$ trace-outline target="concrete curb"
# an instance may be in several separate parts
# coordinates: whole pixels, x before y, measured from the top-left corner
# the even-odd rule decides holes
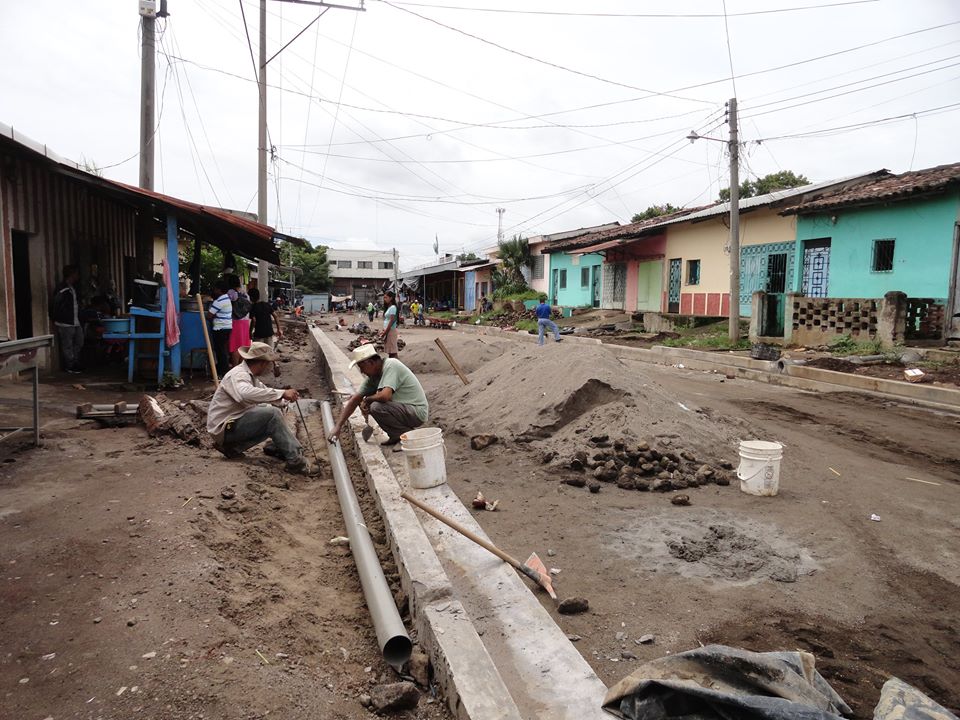
[[[522,716],[462,605],[455,599],[452,587],[428,538],[410,505],[400,498],[401,486],[377,445],[365,443],[360,436],[365,423],[358,411],[349,420],[356,448],[372,493],[384,522],[389,543],[401,575],[401,584],[410,602],[410,614],[415,623],[419,642],[431,658],[435,676],[457,720],[521,720]],[[337,390],[350,390],[342,380],[347,379],[358,388],[362,378],[358,370],[348,368],[347,358],[322,331],[312,328],[310,334],[331,383]]]
[[[548,720],[588,720],[608,717],[600,708],[607,689],[517,573],[493,556],[425,514],[419,520],[411,506],[400,498],[400,487],[408,485],[404,466],[395,474],[378,447],[360,440],[363,422],[358,412],[350,419],[358,452],[387,529],[390,544],[401,572],[401,582],[409,598],[420,641],[430,654],[437,676],[457,717],[475,720],[529,718]],[[455,518],[481,537],[487,537],[475,519],[448,486],[412,491],[442,512]],[[360,373],[348,371],[346,357],[322,331],[315,329],[310,332],[334,385],[341,389],[343,376],[358,385]]]

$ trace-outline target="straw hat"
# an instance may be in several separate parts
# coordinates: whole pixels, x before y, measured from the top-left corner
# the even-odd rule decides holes
[[[278,356],[268,344],[260,342],[253,342],[249,347],[240,347],[238,350],[240,357],[246,360],[259,360],[276,361]]]
[[[365,360],[379,356],[373,343],[366,343],[360,345],[351,352],[351,361],[348,367],[352,368]]]

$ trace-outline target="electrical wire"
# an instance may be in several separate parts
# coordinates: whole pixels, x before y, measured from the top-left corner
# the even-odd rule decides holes
[[[937,107],[920,110],[900,115],[881,118],[864,122],[804,132],[793,133],[760,138],[749,142],[764,143],[779,140],[826,136],[883,124],[914,118],[936,115],[952,111],[956,108],[960,108],[960,102]]]
[[[620,13],[598,12],[578,12],[535,10],[458,6],[413,2],[406,2],[396,1],[397,5],[438,9],[492,13],[546,16],[576,17],[625,18],[643,18],[648,19],[659,18],[680,19],[685,18],[698,19],[723,17],[723,15],[712,13],[679,14],[671,13]],[[879,0],[849,0],[842,2],[775,9],[734,13],[730,13],[729,17],[740,17],[820,9],[873,3]]]
[[[730,80],[732,85],[733,97],[737,97],[736,80],[736,75],[734,71],[734,67],[732,57],[732,46],[730,37],[727,8],[726,7],[726,0],[721,0],[723,9],[723,17],[727,51],[730,73]]]
[[[477,35],[441,22],[411,10],[398,6],[388,0],[380,0],[384,4],[402,12],[412,15],[430,23],[506,52],[546,66],[561,70],[576,75],[611,85],[664,97],[705,104],[712,104],[712,101],[684,97],[669,93],[655,91],[620,82],[582,71],[550,61],[539,58],[505,46]]]

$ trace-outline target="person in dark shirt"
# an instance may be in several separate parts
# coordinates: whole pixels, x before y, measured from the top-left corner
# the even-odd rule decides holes
[[[250,312],[251,324],[251,334],[253,341],[265,343],[273,349],[283,334],[276,311],[265,301],[261,301],[259,290],[255,288],[249,291],[249,295],[252,305]]]
[[[554,334],[556,342],[561,342],[561,339],[558,326],[551,320],[552,311],[545,295],[540,295],[540,302],[535,311],[538,322],[538,345],[544,345],[544,335],[546,329],[550,329]]]

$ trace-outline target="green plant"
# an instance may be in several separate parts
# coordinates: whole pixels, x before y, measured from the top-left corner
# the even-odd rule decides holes
[[[842,356],[859,355],[877,355],[886,353],[878,339],[866,341],[858,341],[848,334],[844,334],[836,338],[829,343],[829,347],[831,354]]]
[[[497,299],[515,301],[538,300],[541,294],[537,291],[527,288],[527,289],[498,296]]]

